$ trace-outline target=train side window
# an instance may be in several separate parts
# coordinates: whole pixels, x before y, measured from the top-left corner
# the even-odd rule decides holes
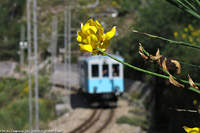
[[[118,77],[119,75],[119,64],[113,64],[112,67],[113,71],[112,69],[112,76],[114,77]]]
[[[92,65],[92,77],[99,77],[99,65]]]
[[[108,64],[103,64],[103,73],[102,71],[103,77],[108,77],[109,75],[109,69]]]

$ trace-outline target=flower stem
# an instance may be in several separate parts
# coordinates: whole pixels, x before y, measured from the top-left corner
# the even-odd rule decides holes
[[[144,35],[148,37],[149,37],[161,40],[168,42],[172,44],[182,45],[185,46],[195,48],[200,49],[200,46],[196,46],[189,43],[179,41],[175,41],[173,40],[167,39],[163,37],[158,36],[149,34],[147,33],[140,32],[136,30],[133,30],[134,33],[136,33]]]
[[[169,79],[169,77],[161,74],[156,73],[146,70],[143,69],[129,64],[118,59],[103,51],[98,47],[97,48],[98,50],[109,57],[123,64],[124,65],[125,65],[138,71],[142,72],[156,76],[161,77],[167,79]]]
[[[143,69],[129,64],[118,59],[107,53],[102,50],[97,46],[97,49],[105,55],[106,55],[111,58],[123,64],[124,65],[125,65],[138,71],[146,73],[152,75],[167,79],[169,79],[169,77],[164,75],[153,72],[146,70]],[[198,90],[192,87],[189,88],[189,89],[200,94],[200,90]],[[189,83],[189,82],[185,80],[179,80],[182,81],[184,83],[190,84]],[[200,84],[196,83],[194,83],[198,86],[200,86]]]
[[[200,91],[192,87],[189,87],[189,90],[193,91],[200,94]]]

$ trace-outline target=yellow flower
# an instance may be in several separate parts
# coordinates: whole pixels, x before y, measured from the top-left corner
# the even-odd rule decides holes
[[[182,38],[186,38],[186,34],[184,33],[182,33]]]
[[[188,32],[188,28],[184,28],[184,31],[187,32]]]
[[[102,25],[96,20],[97,21],[93,21],[93,19],[89,19],[85,25],[84,26],[81,22],[81,29],[78,33],[77,37],[77,41],[81,43],[80,45],[80,49],[81,51],[85,51],[92,52],[92,55],[99,54],[100,54],[97,48],[97,46],[104,51],[105,51],[107,47],[108,47],[110,43],[110,39],[114,36],[116,31],[116,27],[114,26],[111,31],[110,31],[105,34]]]
[[[119,4],[115,1],[112,1],[112,5],[115,6]]]
[[[190,23],[188,26],[191,31],[195,30],[194,29],[192,25]]]
[[[197,36],[198,34],[199,33],[195,31],[191,33],[192,35],[193,36]]]
[[[193,100],[193,105],[196,105],[197,104],[197,100]]]
[[[189,40],[192,44],[193,40],[193,39],[190,35],[189,37]]]
[[[200,104],[198,107],[198,111],[200,114]]]
[[[176,38],[178,36],[178,32],[174,32],[174,37]]]
[[[195,128],[190,128],[185,126],[183,127],[186,132],[189,133],[200,133],[200,128],[194,127]]]

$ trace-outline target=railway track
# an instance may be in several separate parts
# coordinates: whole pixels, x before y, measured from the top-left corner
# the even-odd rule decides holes
[[[92,132],[97,133],[101,133],[109,124],[112,120],[114,115],[114,110],[113,108],[111,109],[94,109],[93,111],[86,121],[85,121],[76,128],[69,133],[82,133],[91,131]],[[103,115],[105,119],[102,120],[101,118]]]
[[[70,126],[69,128],[68,126],[68,131],[66,132],[73,133],[101,133],[108,127],[110,123],[113,119],[115,110],[114,108],[104,109],[106,108],[93,108],[95,109],[91,109],[91,113],[84,121],[84,122],[76,126],[69,131]],[[77,95],[79,98],[80,99],[75,98],[77,99],[73,100],[73,96],[70,97],[72,97],[71,101],[73,104],[73,101],[75,106],[75,102],[76,104],[78,99],[78,102],[82,101],[82,102],[84,101],[83,97],[82,100],[80,94],[79,96]],[[55,87],[62,89],[64,88],[64,86],[60,84],[55,84],[54,83]],[[72,90],[74,93],[72,94],[75,94],[79,91],[76,89],[72,89]],[[87,103],[83,103],[82,104],[82,105],[87,106],[87,105]]]

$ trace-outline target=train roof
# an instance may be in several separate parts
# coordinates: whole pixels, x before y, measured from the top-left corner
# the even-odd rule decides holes
[[[77,60],[85,62],[83,61],[88,62],[89,62],[93,60],[102,59],[110,60],[108,59],[112,60],[113,60],[113,59],[107,56],[101,55],[95,55],[91,56],[83,56],[79,57],[79,59]],[[118,59],[119,60],[124,61],[124,58],[118,55],[111,55],[114,57]]]

